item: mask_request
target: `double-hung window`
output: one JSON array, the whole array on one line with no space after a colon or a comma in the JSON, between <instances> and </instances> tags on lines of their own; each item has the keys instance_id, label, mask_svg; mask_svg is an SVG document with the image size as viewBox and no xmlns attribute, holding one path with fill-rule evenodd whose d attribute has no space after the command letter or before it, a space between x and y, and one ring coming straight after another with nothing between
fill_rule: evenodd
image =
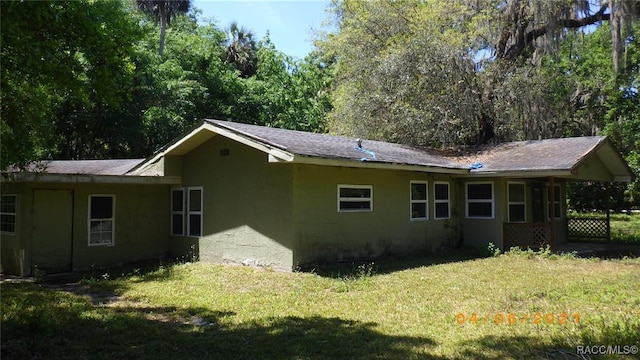
<instances>
[{"instance_id":1,"label":"double-hung window","mask_svg":"<svg viewBox=\"0 0 640 360\"><path fill-rule=\"evenodd\" d=\"M185 195L185 189L181 188L176 189L172 189L171 202L171 234L175 236L183 236L185 232L185 228L184 223L186 200Z\"/></svg>"},{"instance_id":2,"label":"double-hung window","mask_svg":"<svg viewBox=\"0 0 640 360\"><path fill-rule=\"evenodd\" d=\"M373 187L370 185L338 185L338 212L369 212L373 211Z\"/></svg>"},{"instance_id":3,"label":"double-hung window","mask_svg":"<svg viewBox=\"0 0 640 360\"><path fill-rule=\"evenodd\" d=\"M202 236L203 228L203 191L202 187L189 187L185 188L180 188L172 189L171 196L171 234L175 236L182 236L186 235L192 237L198 237Z\"/></svg>"},{"instance_id":4,"label":"double-hung window","mask_svg":"<svg viewBox=\"0 0 640 360\"><path fill-rule=\"evenodd\" d=\"M494 218L494 201L493 182L475 182L466 184L466 217L469 218L490 219Z\"/></svg>"},{"instance_id":5,"label":"double-hung window","mask_svg":"<svg viewBox=\"0 0 640 360\"><path fill-rule=\"evenodd\" d=\"M203 192L201 187L197 187L193 188L188 188L187 201L187 232L188 236L194 237L198 237L202 235L202 229L203 221L202 223L203 203Z\"/></svg>"},{"instance_id":6,"label":"double-hung window","mask_svg":"<svg viewBox=\"0 0 640 360\"><path fill-rule=\"evenodd\" d=\"M526 206L525 183L508 182L508 214L509 222L516 223L521 223L526 222Z\"/></svg>"},{"instance_id":7,"label":"double-hung window","mask_svg":"<svg viewBox=\"0 0 640 360\"><path fill-rule=\"evenodd\" d=\"M434 182L434 219L446 219L450 218L450 188L448 182Z\"/></svg>"},{"instance_id":8,"label":"double-hung window","mask_svg":"<svg viewBox=\"0 0 640 360\"><path fill-rule=\"evenodd\" d=\"M555 219L562 219L562 213L561 198L562 200L561 191L561 185L554 185L554 189L553 200L551 198L551 194L548 188L547 191L547 205L548 203L547 211L547 215L548 219L551 219L551 209L552 205L554 210Z\"/></svg>"},{"instance_id":9,"label":"double-hung window","mask_svg":"<svg viewBox=\"0 0 640 360\"><path fill-rule=\"evenodd\" d=\"M97 246L99 245L110 246L114 245L115 215L115 196L111 195L89 195L89 221L88 225L89 229L89 233L88 246Z\"/></svg>"},{"instance_id":10,"label":"double-hung window","mask_svg":"<svg viewBox=\"0 0 640 360\"><path fill-rule=\"evenodd\" d=\"M411 219L412 221L421 220L428 220L428 207L427 182L421 181L410 181L410 203Z\"/></svg>"},{"instance_id":11,"label":"double-hung window","mask_svg":"<svg viewBox=\"0 0 640 360\"><path fill-rule=\"evenodd\" d=\"M8 234L14 234L16 226L16 213L17 195L2 195L0 198L0 232Z\"/></svg>"}]
</instances>

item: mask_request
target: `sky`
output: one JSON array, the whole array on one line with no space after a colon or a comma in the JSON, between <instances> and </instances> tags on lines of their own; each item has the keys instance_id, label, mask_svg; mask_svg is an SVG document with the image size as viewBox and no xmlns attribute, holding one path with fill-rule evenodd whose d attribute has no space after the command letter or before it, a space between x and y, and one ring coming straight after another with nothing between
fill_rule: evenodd
<instances>
[{"instance_id":1,"label":"sky","mask_svg":"<svg viewBox=\"0 0 640 360\"><path fill-rule=\"evenodd\" d=\"M192 2L194 7L202 10L202 19L212 18L219 28L223 29L235 20L240 26L252 31L256 40L261 41L268 31L272 42L277 50L302 60L312 49L313 30L326 30L328 27L322 27L322 23L329 18L325 10L330 3L330 0L291 0L287 1L257 0L196 0Z\"/></svg>"}]
</instances>

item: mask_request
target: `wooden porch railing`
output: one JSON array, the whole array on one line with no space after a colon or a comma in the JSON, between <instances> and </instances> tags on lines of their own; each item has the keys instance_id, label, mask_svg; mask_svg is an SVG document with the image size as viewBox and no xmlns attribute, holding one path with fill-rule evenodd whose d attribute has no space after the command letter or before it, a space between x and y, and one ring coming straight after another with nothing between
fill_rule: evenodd
<instances>
[{"instance_id":1,"label":"wooden porch railing","mask_svg":"<svg viewBox=\"0 0 640 360\"><path fill-rule=\"evenodd\" d=\"M504 223L503 228L503 239L504 249L508 250L512 247L519 247L524 249L528 248L537 249L544 247L550 244L551 234L551 223Z\"/></svg>"},{"instance_id":2,"label":"wooden porch railing","mask_svg":"<svg viewBox=\"0 0 640 360\"><path fill-rule=\"evenodd\" d=\"M569 218L567 220L567 237L568 241L603 241L610 242L611 238L610 218L608 217Z\"/></svg>"}]
</instances>

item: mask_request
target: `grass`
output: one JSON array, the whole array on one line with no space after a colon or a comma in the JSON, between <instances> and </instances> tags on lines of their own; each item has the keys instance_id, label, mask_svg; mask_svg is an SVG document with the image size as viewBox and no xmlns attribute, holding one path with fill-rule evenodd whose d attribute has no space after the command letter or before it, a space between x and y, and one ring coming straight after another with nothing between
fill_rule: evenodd
<instances>
[{"instance_id":1,"label":"grass","mask_svg":"<svg viewBox=\"0 0 640 360\"><path fill-rule=\"evenodd\" d=\"M558 358L576 358L577 345L640 345L640 259L604 260L557 256L547 252L515 251L489 258L476 258L463 251L449 257L392 260L292 273L200 263L168 265L116 274L93 274L70 288L34 283L2 283L1 305L2 358L38 359L42 358L69 359L183 359L228 358L318 359L335 358L367 359ZM558 314L567 314L566 323L559 324ZM503 314L505 320L496 324L496 314ZM535 323L537 313L541 314L540 323Z\"/></svg>"},{"instance_id":2,"label":"grass","mask_svg":"<svg viewBox=\"0 0 640 360\"><path fill-rule=\"evenodd\" d=\"M636 213L634 214L615 214L611 216L611 230L612 242L640 244L640 214Z\"/></svg>"}]
</instances>

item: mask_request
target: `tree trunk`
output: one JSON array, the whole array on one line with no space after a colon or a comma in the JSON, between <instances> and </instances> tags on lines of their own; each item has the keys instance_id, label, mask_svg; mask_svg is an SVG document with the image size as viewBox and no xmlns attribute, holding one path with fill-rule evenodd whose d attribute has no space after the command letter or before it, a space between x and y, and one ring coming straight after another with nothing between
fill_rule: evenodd
<instances>
[{"instance_id":1,"label":"tree trunk","mask_svg":"<svg viewBox=\"0 0 640 360\"><path fill-rule=\"evenodd\" d=\"M166 23L165 12L161 10L163 9L161 6L160 10L161 9L159 16L160 30L159 50L158 51L160 57L162 57L165 40Z\"/></svg>"},{"instance_id":2,"label":"tree trunk","mask_svg":"<svg viewBox=\"0 0 640 360\"><path fill-rule=\"evenodd\" d=\"M620 62L620 58L622 47L621 22L621 5L619 1L615 0L611 0L611 4L610 8L611 16L610 24L611 28L612 44L612 60L614 73L617 75L619 72Z\"/></svg>"}]
</instances>

